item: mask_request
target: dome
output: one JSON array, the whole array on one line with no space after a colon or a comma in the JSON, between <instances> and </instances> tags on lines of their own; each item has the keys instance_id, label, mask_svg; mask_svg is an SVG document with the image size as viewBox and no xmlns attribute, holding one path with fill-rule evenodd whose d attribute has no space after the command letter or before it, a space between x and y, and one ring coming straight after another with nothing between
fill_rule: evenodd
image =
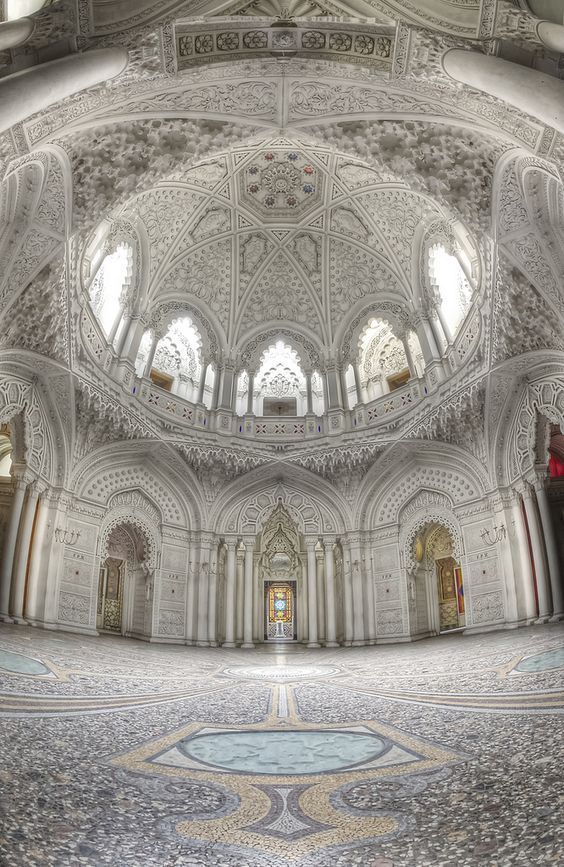
<instances>
[{"instance_id":1,"label":"dome","mask_svg":"<svg viewBox=\"0 0 564 867\"><path fill-rule=\"evenodd\" d=\"M29 3L18 17L9 3L0 33L1 99L0 288L0 434L4 442L4 560L0 614L41 624L184 643L243 645L279 640L335 645L409 640L442 631L526 622L561 610L560 553L549 516L560 495L549 435L560 436L563 411L562 131L557 21L534 22L535 8L492 13L488 5L422 0L408 4L351 2L162 3L94 1L66 16L59 4ZM268 593L276 583L283 618L269 620ZM531 539L533 561L517 565Z\"/></svg>"}]
</instances>

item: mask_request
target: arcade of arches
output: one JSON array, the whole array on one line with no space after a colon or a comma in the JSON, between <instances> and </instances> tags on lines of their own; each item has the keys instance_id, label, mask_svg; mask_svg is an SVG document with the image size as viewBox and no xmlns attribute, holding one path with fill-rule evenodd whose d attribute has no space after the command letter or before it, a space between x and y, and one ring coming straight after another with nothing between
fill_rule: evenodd
<instances>
[{"instance_id":1,"label":"arcade of arches","mask_svg":"<svg viewBox=\"0 0 564 867\"><path fill-rule=\"evenodd\" d=\"M150 655L151 647L208 659L272 653L338 660L339 654L399 652L432 639L448 648L495 630L517 645L522 636L556 634L564 612L564 23L558 1L518 0L116 0L0 1L0 635L60 634L65 641ZM299 712L283 690L274 694L281 714ZM303 817L278 832L301 838Z\"/></svg>"}]
</instances>

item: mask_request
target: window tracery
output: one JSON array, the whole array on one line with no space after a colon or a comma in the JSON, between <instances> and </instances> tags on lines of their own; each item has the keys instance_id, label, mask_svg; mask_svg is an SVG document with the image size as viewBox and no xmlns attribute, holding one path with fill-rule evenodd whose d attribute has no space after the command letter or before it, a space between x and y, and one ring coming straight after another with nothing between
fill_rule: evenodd
<instances>
[{"instance_id":1,"label":"window tracery","mask_svg":"<svg viewBox=\"0 0 564 867\"><path fill-rule=\"evenodd\" d=\"M406 352L405 343L394 334L390 325L387 321L377 318L372 318L361 334L359 345L359 355L360 393L359 398L366 402L373 400L404 384L410 379L412 373ZM419 345L418 350L418 359L422 352Z\"/></svg>"},{"instance_id":2,"label":"window tracery","mask_svg":"<svg viewBox=\"0 0 564 867\"><path fill-rule=\"evenodd\" d=\"M265 399L275 399L289 403L294 411L288 414L304 415L307 408L306 381L297 352L280 340L268 348L263 354L260 367L255 377L255 395L253 403L256 414L261 415L265 414Z\"/></svg>"}]
</instances>

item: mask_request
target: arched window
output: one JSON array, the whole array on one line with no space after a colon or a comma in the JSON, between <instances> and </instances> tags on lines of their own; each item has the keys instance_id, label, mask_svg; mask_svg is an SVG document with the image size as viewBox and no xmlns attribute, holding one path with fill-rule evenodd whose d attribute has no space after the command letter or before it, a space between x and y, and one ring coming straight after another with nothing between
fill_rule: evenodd
<instances>
[{"instance_id":1,"label":"arched window","mask_svg":"<svg viewBox=\"0 0 564 867\"><path fill-rule=\"evenodd\" d=\"M131 276L132 258L132 250L127 244L120 244L113 253L106 255L102 261L90 286L89 292L90 302L96 316L106 336L113 339L116 335L123 311L124 300L123 293Z\"/></svg>"},{"instance_id":2,"label":"arched window","mask_svg":"<svg viewBox=\"0 0 564 867\"><path fill-rule=\"evenodd\" d=\"M361 397L366 402L373 400L405 384L411 378L410 369L404 346L401 340L394 335L390 326L386 321L378 318L372 318L361 335L359 343L359 367L361 391Z\"/></svg>"},{"instance_id":3,"label":"arched window","mask_svg":"<svg viewBox=\"0 0 564 867\"><path fill-rule=\"evenodd\" d=\"M12 443L8 431L4 428L0 428L0 477L10 477L10 473L12 465Z\"/></svg>"},{"instance_id":4,"label":"arched window","mask_svg":"<svg viewBox=\"0 0 564 867\"><path fill-rule=\"evenodd\" d=\"M201 351L201 338L199 333L189 317L181 317L172 321L166 333L157 343L149 375L155 384L193 402L197 401L199 385L202 374Z\"/></svg>"},{"instance_id":5,"label":"arched window","mask_svg":"<svg viewBox=\"0 0 564 867\"><path fill-rule=\"evenodd\" d=\"M437 243L429 249L429 273L431 285L438 293L440 301L440 309L441 317L450 333L446 338L454 336L470 305L471 299L471 288L457 257L449 253L442 244Z\"/></svg>"},{"instance_id":6,"label":"arched window","mask_svg":"<svg viewBox=\"0 0 564 867\"><path fill-rule=\"evenodd\" d=\"M269 347L262 356L260 367L255 377L254 402L254 412L258 415L305 415L307 408L306 379L301 367L299 357L294 349L280 341Z\"/></svg>"}]
</instances>

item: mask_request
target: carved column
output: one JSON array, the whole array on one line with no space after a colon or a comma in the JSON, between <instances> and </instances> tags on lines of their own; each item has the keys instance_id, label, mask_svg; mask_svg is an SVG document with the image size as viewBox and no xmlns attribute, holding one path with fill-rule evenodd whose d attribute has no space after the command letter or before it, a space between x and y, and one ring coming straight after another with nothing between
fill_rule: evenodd
<instances>
[{"instance_id":1,"label":"carved column","mask_svg":"<svg viewBox=\"0 0 564 867\"><path fill-rule=\"evenodd\" d=\"M46 593L48 562L44 555L43 547L46 541L46 534L49 511L49 504L47 494L44 490L40 495L37 510L33 542L31 547L26 605L24 614L28 622L34 623L37 619L39 611L40 593Z\"/></svg>"},{"instance_id":2,"label":"carved column","mask_svg":"<svg viewBox=\"0 0 564 867\"><path fill-rule=\"evenodd\" d=\"M542 533L534 492L535 491L527 484L523 497L533 556L537 590L540 622L547 622L551 612L551 605L548 573L543 546Z\"/></svg>"},{"instance_id":3,"label":"carved column","mask_svg":"<svg viewBox=\"0 0 564 867\"><path fill-rule=\"evenodd\" d=\"M208 636L209 632L208 624L209 612L208 604L209 598L209 588L211 559L210 554L211 540L207 538L203 538L200 545L200 559L198 581L198 610L197 614L198 622L197 624L198 646L209 646Z\"/></svg>"},{"instance_id":4,"label":"carved column","mask_svg":"<svg viewBox=\"0 0 564 867\"><path fill-rule=\"evenodd\" d=\"M317 599L317 617L318 641L323 645L326 634L326 618L325 609L326 605L325 586L325 561L324 548L321 546L316 549L316 577Z\"/></svg>"},{"instance_id":5,"label":"carved column","mask_svg":"<svg viewBox=\"0 0 564 867\"><path fill-rule=\"evenodd\" d=\"M413 379L417 378L417 373L415 365L409 344L408 338L408 334L405 332L401 334L399 339L401 340L404 350L411 378Z\"/></svg>"},{"instance_id":6,"label":"carved column","mask_svg":"<svg viewBox=\"0 0 564 867\"><path fill-rule=\"evenodd\" d=\"M218 407L219 394L220 380L220 370L219 365L216 365L214 371L214 381L212 393L211 404L211 409L215 411Z\"/></svg>"},{"instance_id":7,"label":"carved column","mask_svg":"<svg viewBox=\"0 0 564 867\"><path fill-rule=\"evenodd\" d=\"M254 648L253 637L253 573L254 539L248 538L244 540L245 546L244 573L244 612L243 635L243 641L242 648Z\"/></svg>"},{"instance_id":8,"label":"carved column","mask_svg":"<svg viewBox=\"0 0 564 867\"><path fill-rule=\"evenodd\" d=\"M527 534L527 526L523 511L524 505L519 491L514 491L514 496L511 507L515 532L515 538L517 549L517 562L521 581L520 588L522 592L523 614L529 624L536 620L537 612L535 594L535 583Z\"/></svg>"},{"instance_id":9,"label":"carved column","mask_svg":"<svg viewBox=\"0 0 564 867\"><path fill-rule=\"evenodd\" d=\"M197 561L195 540L190 539L189 546L189 555L190 559L188 565L188 578L186 608L186 643L190 645L194 643L196 633L195 629L196 585Z\"/></svg>"},{"instance_id":10,"label":"carved column","mask_svg":"<svg viewBox=\"0 0 564 867\"><path fill-rule=\"evenodd\" d=\"M238 543L236 550L236 620L235 639L236 643L242 643L243 639L244 611L244 551L240 548Z\"/></svg>"},{"instance_id":11,"label":"carved column","mask_svg":"<svg viewBox=\"0 0 564 867\"><path fill-rule=\"evenodd\" d=\"M369 554L368 561L365 565L364 571L365 575L366 601L367 613L367 633L366 637L371 644L375 643L376 639L376 622L375 609L374 586L374 570L371 546L367 546Z\"/></svg>"},{"instance_id":12,"label":"carved column","mask_svg":"<svg viewBox=\"0 0 564 867\"><path fill-rule=\"evenodd\" d=\"M365 643L364 612L362 571L362 559L360 545L361 544L357 541L351 543L350 555L351 559L353 610L353 645L360 645Z\"/></svg>"},{"instance_id":13,"label":"carved column","mask_svg":"<svg viewBox=\"0 0 564 867\"><path fill-rule=\"evenodd\" d=\"M113 346L116 336L124 314L124 311L122 307L120 307L119 311L114 320L107 338L108 344L111 346ZM126 327L124 323L124 328Z\"/></svg>"},{"instance_id":14,"label":"carved column","mask_svg":"<svg viewBox=\"0 0 564 867\"><path fill-rule=\"evenodd\" d=\"M22 624L26 623L23 616L26 577L30 553L30 547L32 539L32 532L40 489L37 482L32 482L27 488L25 500L21 515L17 546L13 568L11 611L11 615L15 623Z\"/></svg>"},{"instance_id":15,"label":"carved column","mask_svg":"<svg viewBox=\"0 0 564 867\"><path fill-rule=\"evenodd\" d=\"M203 401L205 386L206 379L209 363L205 358L202 363L200 379L198 387L197 399L197 403L201 405Z\"/></svg>"},{"instance_id":16,"label":"carved column","mask_svg":"<svg viewBox=\"0 0 564 867\"><path fill-rule=\"evenodd\" d=\"M143 375L145 377L150 377L151 369L152 369L158 343L161 337L155 333L153 336L151 345L145 364Z\"/></svg>"},{"instance_id":17,"label":"carved column","mask_svg":"<svg viewBox=\"0 0 564 867\"><path fill-rule=\"evenodd\" d=\"M236 578L237 558L236 554L237 540L229 539L227 543L226 578L225 603L225 640L222 645L225 647L235 647L235 626L236 604Z\"/></svg>"},{"instance_id":18,"label":"carved column","mask_svg":"<svg viewBox=\"0 0 564 867\"><path fill-rule=\"evenodd\" d=\"M562 584L562 577L560 571L559 560L551 514L544 479L538 479L535 488L546 551L552 597L553 619L562 619L564 615L564 594Z\"/></svg>"},{"instance_id":19,"label":"carved column","mask_svg":"<svg viewBox=\"0 0 564 867\"><path fill-rule=\"evenodd\" d=\"M311 648L319 647L318 639L317 616L317 584L316 561L316 539L306 539L307 556L308 618L308 642L307 646Z\"/></svg>"},{"instance_id":20,"label":"carved column","mask_svg":"<svg viewBox=\"0 0 564 867\"><path fill-rule=\"evenodd\" d=\"M213 546L211 555L209 573L208 615L208 637L209 645L213 647L218 647L217 622L217 570L218 566L217 551L217 546Z\"/></svg>"},{"instance_id":21,"label":"carved column","mask_svg":"<svg viewBox=\"0 0 564 867\"><path fill-rule=\"evenodd\" d=\"M344 606L344 638L343 645L350 646L353 641L353 596L352 583L351 562L350 553L347 546L343 541L342 545L343 551L343 584Z\"/></svg>"},{"instance_id":22,"label":"carved column","mask_svg":"<svg viewBox=\"0 0 564 867\"><path fill-rule=\"evenodd\" d=\"M354 375L355 386L357 398L356 401L357 404L362 402L362 397L361 380L359 366L357 361L355 360L352 364L353 371Z\"/></svg>"},{"instance_id":23,"label":"carved column","mask_svg":"<svg viewBox=\"0 0 564 867\"><path fill-rule=\"evenodd\" d=\"M0 621L7 622L13 622L9 614L13 565L17 539L27 483L22 476L18 477L14 472L14 489L9 520L5 532L3 554L0 569Z\"/></svg>"},{"instance_id":24,"label":"carved column","mask_svg":"<svg viewBox=\"0 0 564 867\"><path fill-rule=\"evenodd\" d=\"M248 372L248 383L247 406L247 415L252 415L254 408L253 404L254 394L254 381L255 377L254 373Z\"/></svg>"},{"instance_id":25,"label":"carved column","mask_svg":"<svg viewBox=\"0 0 564 867\"><path fill-rule=\"evenodd\" d=\"M336 617L336 598L333 548L335 543L335 539L326 537L324 541L325 559L325 585L326 607L326 639L325 644L329 647L334 647L338 646L337 638Z\"/></svg>"},{"instance_id":26,"label":"carved column","mask_svg":"<svg viewBox=\"0 0 564 867\"><path fill-rule=\"evenodd\" d=\"M233 363L229 361L223 365L221 372L219 402L219 408L226 409L233 411L233 405L232 407L234 387L235 368Z\"/></svg>"},{"instance_id":27,"label":"carved column","mask_svg":"<svg viewBox=\"0 0 564 867\"><path fill-rule=\"evenodd\" d=\"M341 405L344 410L349 410L350 408L348 389L346 377L346 366L341 366L339 369L340 382L341 386Z\"/></svg>"},{"instance_id":28,"label":"carved column","mask_svg":"<svg viewBox=\"0 0 564 867\"><path fill-rule=\"evenodd\" d=\"M306 375L306 414L313 414L313 406L312 383L312 375L311 371L307 371L305 377Z\"/></svg>"},{"instance_id":29,"label":"carved column","mask_svg":"<svg viewBox=\"0 0 564 867\"><path fill-rule=\"evenodd\" d=\"M327 363L326 374L326 380L327 396L328 400L326 409L336 409L341 408L339 381L339 372L335 362Z\"/></svg>"},{"instance_id":30,"label":"carved column","mask_svg":"<svg viewBox=\"0 0 564 867\"><path fill-rule=\"evenodd\" d=\"M135 365L136 360L139 349L145 330L146 324L139 314L131 314L127 326L123 330L116 350L119 356Z\"/></svg>"}]
</instances>

